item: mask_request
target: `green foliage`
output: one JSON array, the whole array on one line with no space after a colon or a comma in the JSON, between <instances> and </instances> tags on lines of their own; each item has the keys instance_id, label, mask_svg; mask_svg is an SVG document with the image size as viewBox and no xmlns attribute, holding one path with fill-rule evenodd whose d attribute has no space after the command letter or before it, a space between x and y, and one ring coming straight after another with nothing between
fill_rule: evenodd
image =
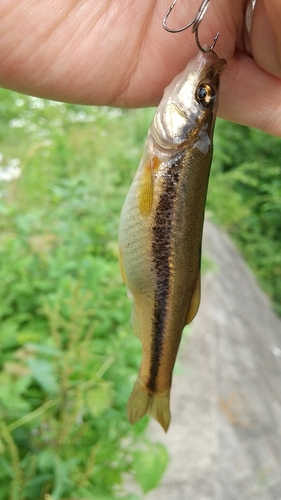
<instances>
[{"instance_id":1,"label":"green foliage","mask_svg":"<svg viewBox=\"0 0 281 500\"><path fill-rule=\"evenodd\" d=\"M281 143L280 138L269 136L257 130L224 122L218 121L216 132L215 151L207 207L219 222L229 230L238 244L245 257L255 272L265 290L272 299L276 311L281 315L281 235L280 231L281 211Z\"/></svg>"},{"instance_id":2,"label":"green foliage","mask_svg":"<svg viewBox=\"0 0 281 500\"><path fill-rule=\"evenodd\" d=\"M157 485L167 463L166 451L160 446L150 443L144 435L147 419L131 427L125 414L127 399L137 373L140 359L140 344L133 336L129 320L131 307L119 274L117 240L118 219L124 197L140 156L147 125L141 126L148 111L133 113L99 108L93 109L50 102L0 91L0 173L13 177L0 182L0 348L0 500L56 500L69 498L111 500L118 497L136 500L134 495L125 496L122 486L124 475L131 475L145 492ZM145 481L141 469L147 458L150 464L149 480Z\"/></svg>"},{"instance_id":3,"label":"green foliage","mask_svg":"<svg viewBox=\"0 0 281 500\"><path fill-rule=\"evenodd\" d=\"M68 498L111 500L118 498L137 500L135 495L125 495L122 485L124 476L133 477L144 494L157 485L166 466L167 456L163 447L150 443L144 435L147 418L130 427L125 414L127 399L136 376L140 359L140 344L133 336L130 324L130 305L118 271L117 227L121 206L141 156L146 133L152 114L151 110L125 111L69 105L19 95L2 90L0 94L0 407L0 500L62 500ZM280 140L257 131L219 121L216 133L215 151L207 210L231 232L280 312L281 284L280 226L281 214Z\"/></svg>"},{"instance_id":4,"label":"green foliage","mask_svg":"<svg viewBox=\"0 0 281 500\"><path fill-rule=\"evenodd\" d=\"M165 449L159 444L155 444L151 449L148 455L147 450L140 450L136 451L135 456L135 460L134 464L135 468L135 474L138 481L142 489L145 493L157 486L168 463L167 455Z\"/></svg>"}]
</instances>

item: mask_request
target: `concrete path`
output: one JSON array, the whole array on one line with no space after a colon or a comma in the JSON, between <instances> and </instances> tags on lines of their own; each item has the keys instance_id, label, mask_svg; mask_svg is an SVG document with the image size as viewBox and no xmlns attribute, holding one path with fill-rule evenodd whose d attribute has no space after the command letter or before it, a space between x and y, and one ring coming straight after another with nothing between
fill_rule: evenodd
<instances>
[{"instance_id":1,"label":"concrete path","mask_svg":"<svg viewBox=\"0 0 281 500\"><path fill-rule=\"evenodd\" d=\"M172 420L170 428L166 436L157 423L152 421L149 427L149 433L152 438L165 444L170 454L170 463L160 486L146 495L144 500L281 500L281 322L272 311L268 300L258 286L255 279L227 236L207 221L204 233L204 253L212 262L212 268L203 277L201 310L183 340L173 382L171 402Z\"/></svg>"}]
</instances>

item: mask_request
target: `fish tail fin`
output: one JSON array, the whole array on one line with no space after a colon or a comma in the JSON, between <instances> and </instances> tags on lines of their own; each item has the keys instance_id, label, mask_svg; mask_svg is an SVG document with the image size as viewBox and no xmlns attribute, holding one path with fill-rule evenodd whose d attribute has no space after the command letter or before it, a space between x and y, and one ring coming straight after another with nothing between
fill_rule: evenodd
<instances>
[{"instance_id":1,"label":"fish tail fin","mask_svg":"<svg viewBox=\"0 0 281 500\"><path fill-rule=\"evenodd\" d=\"M127 412L128 418L131 424L133 424L141 418L147 414L152 417L157 421L158 421L163 428L165 432L167 432L171 419L169 402L170 396L170 391L163 395L157 396L153 396L148 394L141 389L140 385L138 380L137 380L128 402L127 408Z\"/></svg>"}]
</instances>

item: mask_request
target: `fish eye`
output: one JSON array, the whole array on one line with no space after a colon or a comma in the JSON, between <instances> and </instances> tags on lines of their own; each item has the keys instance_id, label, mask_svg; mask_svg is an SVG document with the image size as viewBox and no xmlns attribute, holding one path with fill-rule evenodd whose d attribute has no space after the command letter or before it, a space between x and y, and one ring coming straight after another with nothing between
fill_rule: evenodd
<instances>
[{"instance_id":1,"label":"fish eye","mask_svg":"<svg viewBox=\"0 0 281 500\"><path fill-rule=\"evenodd\" d=\"M203 83L198 86L196 92L196 98L199 103L204 107L209 107L212 103L215 97L215 93L213 88L208 84Z\"/></svg>"}]
</instances>

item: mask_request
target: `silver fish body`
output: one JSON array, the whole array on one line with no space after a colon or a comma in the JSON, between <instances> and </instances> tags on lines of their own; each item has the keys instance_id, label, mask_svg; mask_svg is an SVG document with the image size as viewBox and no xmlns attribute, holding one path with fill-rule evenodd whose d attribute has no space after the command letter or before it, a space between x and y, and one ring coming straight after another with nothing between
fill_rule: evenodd
<instances>
[{"instance_id":1,"label":"silver fish body","mask_svg":"<svg viewBox=\"0 0 281 500\"><path fill-rule=\"evenodd\" d=\"M174 80L166 89L149 130L144 154L122 210L119 231L120 264L122 276L134 301L132 316L133 329L142 342L142 359L137 381L129 400L127 409L129 420L134 423L147 413L154 417L167 431L170 421L169 398L173 369L183 329L195 316L200 302L200 273L201 245L205 203L212 155L212 138L217 108L220 76L227 62L212 52L204 54L200 52Z\"/></svg>"}]
</instances>

